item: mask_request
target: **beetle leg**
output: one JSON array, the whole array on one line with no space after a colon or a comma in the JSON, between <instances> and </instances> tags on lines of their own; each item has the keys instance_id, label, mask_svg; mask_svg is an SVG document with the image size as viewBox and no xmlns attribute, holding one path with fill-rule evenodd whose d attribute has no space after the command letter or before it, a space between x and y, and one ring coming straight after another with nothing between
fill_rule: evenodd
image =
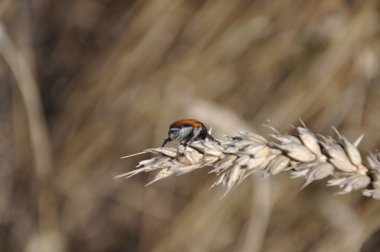
<instances>
[{"instance_id":1,"label":"beetle leg","mask_svg":"<svg viewBox=\"0 0 380 252\"><path fill-rule=\"evenodd\" d=\"M186 147L188 146L188 144L192 142L191 139L187 139L181 143Z\"/></svg>"},{"instance_id":2,"label":"beetle leg","mask_svg":"<svg viewBox=\"0 0 380 252\"><path fill-rule=\"evenodd\" d=\"M164 147L167 143L171 141L170 137L169 137L165 139L161 147Z\"/></svg>"},{"instance_id":3,"label":"beetle leg","mask_svg":"<svg viewBox=\"0 0 380 252\"><path fill-rule=\"evenodd\" d=\"M217 145L221 145L221 142L213 137L211 134L208 134L207 137L208 138L213 141L217 143L219 144Z\"/></svg>"}]
</instances>

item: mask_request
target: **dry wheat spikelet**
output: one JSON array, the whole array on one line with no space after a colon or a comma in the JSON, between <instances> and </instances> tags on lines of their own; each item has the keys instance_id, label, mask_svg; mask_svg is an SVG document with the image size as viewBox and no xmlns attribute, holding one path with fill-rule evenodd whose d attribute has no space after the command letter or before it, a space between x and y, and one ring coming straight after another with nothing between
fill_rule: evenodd
<instances>
[{"instance_id":1,"label":"dry wheat spikelet","mask_svg":"<svg viewBox=\"0 0 380 252\"><path fill-rule=\"evenodd\" d=\"M164 147L147 149L140 153L153 153L155 157L140 162L135 170L116 176L116 178L129 178L142 172L158 171L155 177L148 185L172 175L181 175L200 168L210 168L209 173L215 173L218 179L211 187L222 185L226 187L228 192L234 185L238 185L248 176L256 172L261 172L263 178L278 174L283 171L290 171L292 178L305 177L305 182L302 188L317 180L328 178L327 186L338 186L341 190L336 194L344 194L358 190L365 196L380 200L380 153L367 155L368 167L364 166L361 155L357 147L364 136L362 135L355 142L351 143L334 128L337 137L333 138L315 134L302 123L302 126L296 127L295 135L282 134L270 126L273 132L270 136L275 140L269 141L257 133L241 132L236 136L226 136L226 140L219 144L213 141L201 140L193 142L187 146L180 145L176 148Z\"/></svg>"}]
</instances>

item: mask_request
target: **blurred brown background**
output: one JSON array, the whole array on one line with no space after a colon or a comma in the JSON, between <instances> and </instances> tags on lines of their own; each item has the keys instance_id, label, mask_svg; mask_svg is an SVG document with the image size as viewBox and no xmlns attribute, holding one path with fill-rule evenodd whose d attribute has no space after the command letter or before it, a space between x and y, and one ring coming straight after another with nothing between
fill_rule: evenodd
<instances>
[{"instance_id":1,"label":"blurred brown background","mask_svg":"<svg viewBox=\"0 0 380 252\"><path fill-rule=\"evenodd\" d=\"M265 135L269 131L261 125L268 122L285 133L302 118L313 131L324 134L332 134L330 126L334 125L352 140L364 132L366 136L360 148L365 154L379 147L380 135L380 1L338 0L289 0L271 1L261 0L177 1L163 0L129 1L94 0L0 0L0 251L52 252L81 251L155 251L159 252L182 251L242 251L379 251L380 202L365 198L356 193L344 196L335 196L336 188L326 188L323 182L318 182L299 192L303 180L292 180L285 174L263 181L254 176L222 198L223 188L208 190L215 178L204 170L162 181L144 188L153 174L140 175L129 180L114 180L115 175L132 169L143 156L121 161L121 156L159 145L166 135L168 125L175 119L189 117L198 118L213 128L218 138L247 128Z\"/></svg>"}]
</instances>

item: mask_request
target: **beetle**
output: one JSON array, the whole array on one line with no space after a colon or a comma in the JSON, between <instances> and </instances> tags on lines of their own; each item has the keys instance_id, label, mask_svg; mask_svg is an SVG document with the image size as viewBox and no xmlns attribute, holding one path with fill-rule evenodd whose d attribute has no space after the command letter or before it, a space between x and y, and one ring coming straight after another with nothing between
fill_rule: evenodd
<instances>
[{"instance_id":1,"label":"beetle","mask_svg":"<svg viewBox=\"0 0 380 252\"><path fill-rule=\"evenodd\" d=\"M220 144L220 142L213 137L208 131L207 127L201 122L197 120L193 119L182 119L172 123L169 128L168 137L163 141L162 147L164 147L167 143L175 140L180 142L182 144L186 145L190 142L197 140L204 139L202 140L208 139L212 140Z\"/></svg>"}]
</instances>

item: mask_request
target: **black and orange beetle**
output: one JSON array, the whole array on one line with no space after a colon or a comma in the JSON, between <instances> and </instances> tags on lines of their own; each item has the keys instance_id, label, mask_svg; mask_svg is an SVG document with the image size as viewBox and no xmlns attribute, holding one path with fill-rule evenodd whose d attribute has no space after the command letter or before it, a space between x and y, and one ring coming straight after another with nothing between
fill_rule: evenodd
<instances>
[{"instance_id":1,"label":"black and orange beetle","mask_svg":"<svg viewBox=\"0 0 380 252\"><path fill-rule=\"evenodd\" d=\"M213 137L208 131L207 127L201 122L197 120L193 119L182 119L172 123L169 128L168 137L163 141L162 148L169 142L174 140L178 141L182 144L186 145L190 142L197 140L204 139L209 139L214 141L220 144L220 142Z\"/></svg>"}]
</instances>

